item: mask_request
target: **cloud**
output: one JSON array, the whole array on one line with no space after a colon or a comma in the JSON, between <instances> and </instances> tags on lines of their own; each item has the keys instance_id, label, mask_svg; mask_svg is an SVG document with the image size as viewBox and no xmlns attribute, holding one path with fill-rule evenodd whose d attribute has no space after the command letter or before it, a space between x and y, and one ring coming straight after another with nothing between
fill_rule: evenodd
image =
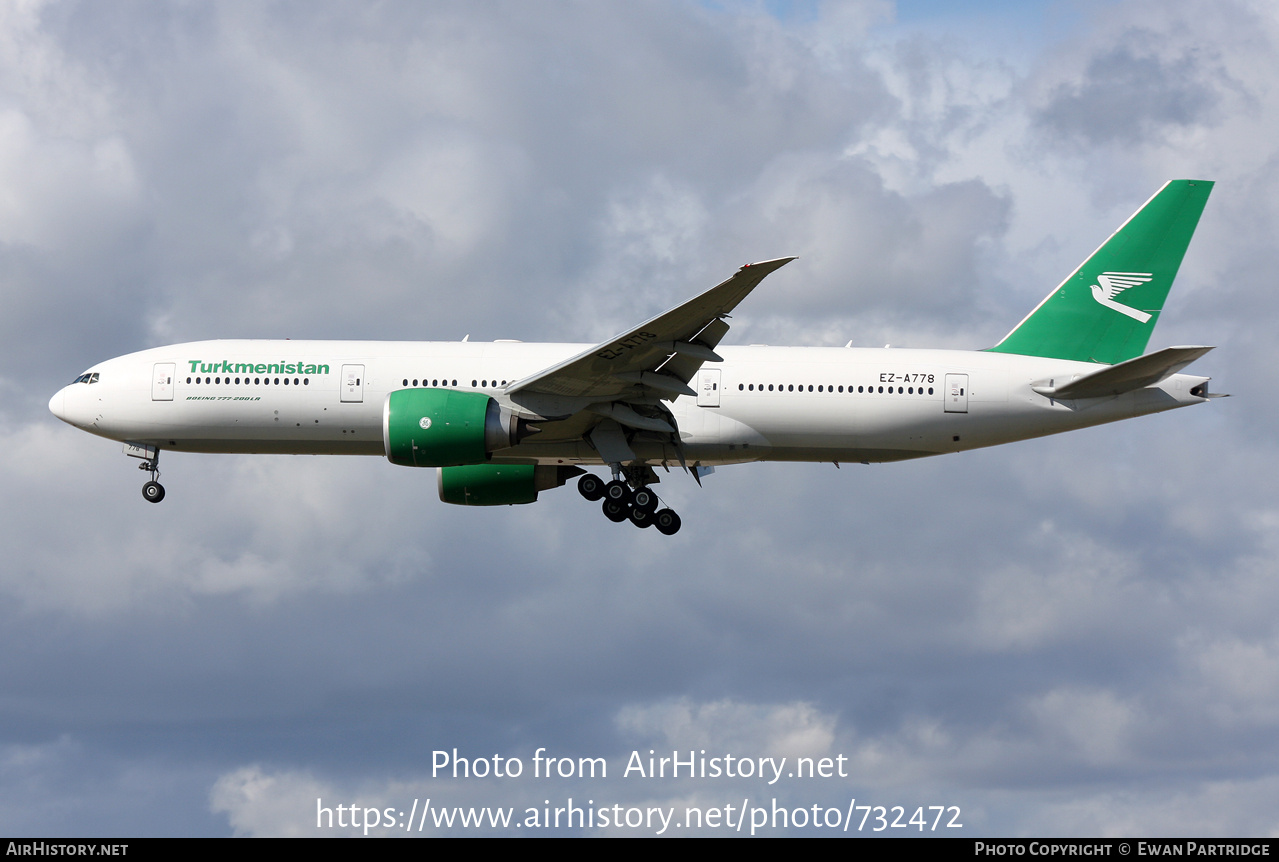
<instances>
[{"instance_id":1,"label":"cloud","mask_svg":"<svg viewBox=\"0 0 1279 862\"><path fill-rule=\"evenodd\" d=\"M312 834L316 798L386 810L434 797L455 805L544 807L549 794L644 807L779 803L956 805L967 834L1268 834L1276 764L1274 404L1267 398L1274 296L1276 16L1265 5L1121 2L1082 15L1066 36L1009 42L978 27L896 22L885 3L810 4L781 16L753 6L668 3L619 7L261 5L11 4L0 11L0 442L4 446L0 639L0 806L31 834ZM605 337L718 282L746 261L799 253L734 312L728 343L981 347L994 343L1169 177L1218 180L1155 340L1220 345L1194 367L1236 397L1190 410L952 457L889 465L763 464L720 470L700 487L675 470L657 488L686 524L675 538L607 523L570 489L547 492L536 505L475 512L437 502L433 475L369 458L164 455L165 504L146 506L134 460L48 416L48 395L93 362L164 342L232 336L585 341ZM430 778L435 751L606 758L620 771L633 751L731 748L760 756L849 758L842 782L774 786L628 781L532 783Z\"/></svg>"},{"instance_id":2,"label":"cloud","mask_svg":"<svg viewBox=\"0 0 1279 862\"><path fill-rule=\"evenodd\" d=\"M1058 85L1036 119L1047 135L1080 138L1085 145L1136 144L1165 135L1172 129L1212 124L1220 101L1221 69L1190 50L1176 58L1164 58L1144 52L1161 38L1149 32L1133 31L1125 35L1123 43L1090 58L1081 82Z\"/></svg>"},{"instance_id":3,"label":"cloud","mask_svg":"<svg viewBox=\"0 0 1279 862\"><path fill-rule=\"evenodd\" d=\"M476 828L448 822L458 812L485 811L483 833L520 834L523 827L546 829L559 834L720 834L724 830L688 819L688 809L720 810L745 796L766 805L780 797L789 807L816 788L826 797L843 785L844 761L836 762L834 719L806 703L752 704L729 700L707 703L682 701L631 704L613 716L619 738L606 750L563 759L565 752L544 748L478 756L447 747L433 751L431 772L385 782L362 780L323 780L296 770L266 770L256 764L220 775L209 796L212 810L226 814L238 836L288 836L354 834L425 836L477 834ZM575 808L594 813L570 826L565 811ZM510 825L493 828L490 812L501 812ZM797 778L801 757L811 774ZM549 826L539 818L559 807ZM353 816L336 810L339 804L357 809ZM674 777L673 760L679 758L681 779ZM770 833L790 829L789 820L781 828L768 825ZM660 808L665 819L652 816Z\"/></svg>"},{"instance_id":4,"label":"cloud","mask_svg":"<svg viewBox=\"0 0 1279 862\"><path fill-rule=\"evenodd\" d=\"M210 805L213 812L226 814L236 837L302 837L315 835L316 831L308 816L319 799L334 798L333 788L305 774L287 773L265 773L260 766L248 766L220 776L214 785L210 795ZM365 830L351 826L337 834L362 835Z\"/></svg>"},{"instance_id":5,"label":"cloud","mask_svg":"<svg viewBox=\"0 0 1279 862\"><path fill-rule=\"evenodd\" d=\"M766 706L740 703L729 700L697 704L684 699L672 703L639 705L623 708L616 717L617 726L624 732L657 740L654 744L666 748L716 748L749 751L758 750L789 757L825 755L829 753L834 737L834 719L805 703Z\"/></svg>"}]
</instances>

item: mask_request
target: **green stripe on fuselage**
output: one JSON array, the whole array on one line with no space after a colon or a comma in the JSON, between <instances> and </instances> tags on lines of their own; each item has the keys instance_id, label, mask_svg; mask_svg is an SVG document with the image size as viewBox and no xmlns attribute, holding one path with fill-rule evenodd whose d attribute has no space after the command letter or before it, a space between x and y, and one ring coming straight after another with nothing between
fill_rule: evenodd
<instances>
[{"instance_id":1,"label":"green stripe on fuselage","mask_svg":"<svg viewBox=\"0 0 1279 862\"><path fill-rule=\"evenodd\" d=\"M1138 357L1144 352L1213 185L1210 181L1171 180L1137 212L1006 337L990 351L1006 353L1113 364Z\"/></svg>"}]
</instances>

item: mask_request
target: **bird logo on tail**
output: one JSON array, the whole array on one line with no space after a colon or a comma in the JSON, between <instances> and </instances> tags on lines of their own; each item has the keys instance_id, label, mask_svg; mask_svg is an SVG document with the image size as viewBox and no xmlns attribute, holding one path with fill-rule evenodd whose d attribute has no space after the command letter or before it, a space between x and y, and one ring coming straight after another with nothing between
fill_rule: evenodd
<instances>
[{"instance_id":1,"label":"bird logo on tail","mask_svg":"<svg viewBox=\"0 0 1279 862\"><path fill-rule=\"evenodd\" d=\"M1097 277L1098 284L1094 284L1091 288L1093 297L1099 304L1130 317L1141 323L1147 323L1153 315L1114 301L1118 295L1129 288L1151 281L1153 277L1153 273L1105 272Z\"/></svg>"}]
</instances>

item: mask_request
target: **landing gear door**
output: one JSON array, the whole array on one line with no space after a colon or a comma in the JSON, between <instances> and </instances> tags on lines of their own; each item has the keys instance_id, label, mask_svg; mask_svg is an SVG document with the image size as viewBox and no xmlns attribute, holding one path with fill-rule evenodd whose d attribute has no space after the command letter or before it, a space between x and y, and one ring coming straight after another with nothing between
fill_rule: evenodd
<instances>
[{"instance_id":1,"label":"landing gear door","mask_svg":"<svg viewBox=\"0 0 1279 862\"><path fill-rule=\"evenodd\" d=\"M698 372L697 397L697 403L699 407L720 407L720 385L721 369L703 369Z\"/></svg>"},{"instance_id":2,"label":"landing gear door","mask_svg":"<svg viewBox=\"0 0 1279 862\"><path fill-rule=\"evenodd\" d=\"M176 369L176 363L156 363L153 370L152 401L172 401L174 397L174 380Z\"/></svg>"},{"instance_id":3,"label":"landing gear door","mask_svg":"<svg viewBox=\"0 0 1279 862\"><path fill-rule=\"evenodd\" d=\"M363 401L364 365L342 365L342 380L340 401L344 403L359 403Z\"/></svg>"},{"instance_id":4,"label":"landing gear door","mask_svg":"<svg viewBox=\"0 0 1279 862\"><path fill-rule=\"evenodd\" d=\"M945 401L944 413L968 413L968 374L946 374L944 395Z\"/></svg>"}]
</instances>

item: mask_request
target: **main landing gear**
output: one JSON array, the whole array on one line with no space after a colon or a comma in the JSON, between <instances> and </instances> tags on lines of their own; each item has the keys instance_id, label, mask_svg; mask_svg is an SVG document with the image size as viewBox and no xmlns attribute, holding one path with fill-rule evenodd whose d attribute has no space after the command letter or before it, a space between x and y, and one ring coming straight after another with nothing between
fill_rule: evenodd
<instances>
[{"instance_id":1,"label":"main landing gear","mask_svg":"<svg viewBox=\"0 0 1279 862\"><path fill-rule=\"evenodd\" d=\"M678 515L669 508L658 509L659 501L657 495L646 485L638 485L634 490L620 478L620 470L615 470L615 478L606 484L600 477L587 473L578 480L578 490L588 501L602 501L603 514L610 520L618 523L629 520L639 528L656 526L658 531L666 535L672 535L680 529L681 521Z\"/></svg>"}]
</instances>

